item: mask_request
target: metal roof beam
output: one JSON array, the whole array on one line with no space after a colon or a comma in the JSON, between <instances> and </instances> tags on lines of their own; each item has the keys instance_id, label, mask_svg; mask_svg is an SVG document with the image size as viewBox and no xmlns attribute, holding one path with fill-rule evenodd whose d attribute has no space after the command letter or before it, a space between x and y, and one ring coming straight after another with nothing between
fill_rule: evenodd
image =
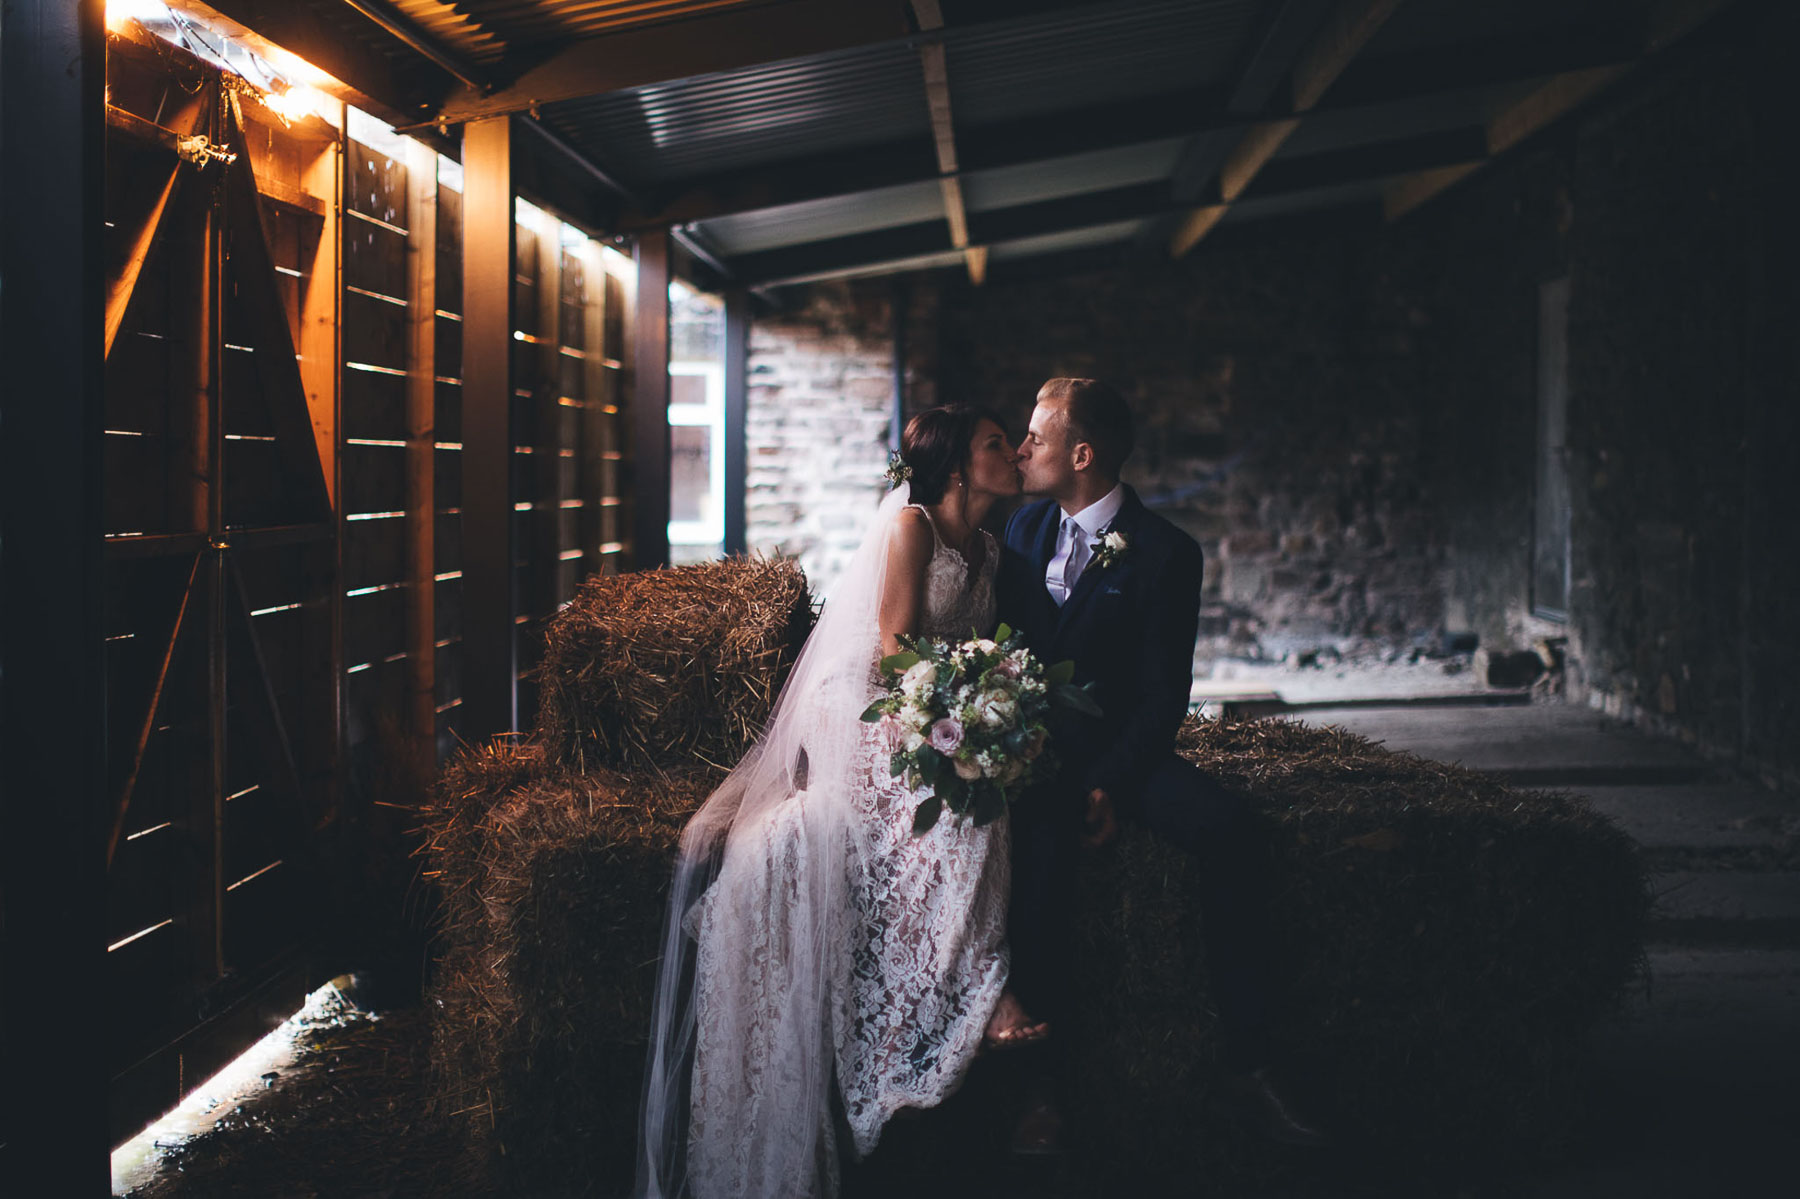
<instances>
[{"instance_id":1,"label":"metal roof beam","mask_svg":"<svg viewBox=\"0 0 1800 1199\"><path fill-rule=\"evenodd\" d=\"M449 95L433 119L452 123L533 110L545 105L674 80L841 50L903 37L907 33L899 6L887 3L845 3L841 0L788 0L784 3L758 6L579 40L526 70L508 85L486 95L467 88Z\"/></svg>"},{"instance_id":2,"label":"metal roof beam","mask_svg":"<svg viewBox=\"0 0 1800 1199\"><path fill-rule=\"evenodd\" d=\"M1395 140L1358 149L1281 160L1243 193L1248 199L1295 194L1462 164L1482 154L1486 133L1480 126ZM821 273L954 251L941 220L933 220L737 256L727 261L735 276L758 286ZM1151 182L969 214L971 242L984 246L1187 210L1188 204L1174 205L1163 181Z\"/></svg>"}]
</instances>

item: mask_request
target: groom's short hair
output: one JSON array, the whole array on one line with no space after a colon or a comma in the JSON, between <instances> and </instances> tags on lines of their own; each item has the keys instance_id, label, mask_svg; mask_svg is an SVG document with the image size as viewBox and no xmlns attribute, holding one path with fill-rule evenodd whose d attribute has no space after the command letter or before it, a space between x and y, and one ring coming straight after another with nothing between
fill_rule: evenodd
<instances>
[{"instance_id":1,"label":"groom's short hair","mask_svg":"<svg viewBox=\"0 0 1800 1199\"><path fill-rule=\"evenodd\" d=\"M1134 447L1134 422L1129 404L1115 388L1100 380L1084 378L1052 378L1041 387L1037 397L1038 401L1054 400L1062 402L1074 441L1085 441L1093 448L1097 464L1105 474L1116 476Z\"/></svg>"}]
</instances>

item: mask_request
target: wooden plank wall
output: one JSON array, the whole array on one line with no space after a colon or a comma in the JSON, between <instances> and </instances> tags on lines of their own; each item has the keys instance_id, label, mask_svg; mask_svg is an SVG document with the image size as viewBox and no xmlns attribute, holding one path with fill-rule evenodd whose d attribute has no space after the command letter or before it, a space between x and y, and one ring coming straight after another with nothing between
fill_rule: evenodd
<instances>
[{"instance_id":1,"label":"wooden plank wall","mask_svg":"<svg viewBox=\"0 0 1800 1199\"><path fill-rule=\"evenodd\" d=\"M128 33L109 37L106 592L109 787L116 800L108 849L109 1042L115 1139L129 1135L291 1010L320 964L353 965L356 918L329 923L338 895L386 900L410 878L407 813L458 740L462 689L462 199L458 166L337 106L332 119L283 120L187 52ZM621 412L629 263L557 220L524 207L515 280L520 315L512 417L521 661L538 662L542 627L588 572L624 566ZM199 165L176 156L177 139L199 133L238 157Z\"/></svg>"},{"instance_id":2,"label":"wooden plank wall","mask_svg":"<svg viewBox=\"0 0 1800 1199\"><path fill-rule=\"evenodd\" d=\"M513 398L515 592L519 601L519 708L522 723L536 715L537 697L532 675L541 660L543 623L572 597L581 578L590 572L619 570L623 556L621 474L623 451L620 407L622 364L617 356L622 339L624 290L597 242L573 231L546 212L524 207L516 231L515 313L518 325Z\"/></svg>"}]
</instances>

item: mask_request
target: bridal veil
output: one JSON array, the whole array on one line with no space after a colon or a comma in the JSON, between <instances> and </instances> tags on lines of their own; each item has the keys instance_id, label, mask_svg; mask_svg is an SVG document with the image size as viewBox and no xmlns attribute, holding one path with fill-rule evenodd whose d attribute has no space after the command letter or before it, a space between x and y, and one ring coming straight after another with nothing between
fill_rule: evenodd
<instances>
[{"instance_id":1,"label":"bridal veil","mask_svg":"<svg viewBox=\"0 0 1800 1199\"><path fill-rule=\"evenodd\" d=\"M833 1131L833 1012L851 949L847 842L856 765L868 770L861 715L879 687L874 669L880 654L878 616L891 537L911 491L904 483L884 498L874 525L836 584L778 699L763 734L691 819L683 832L669 898L655 997L641 1117L636 1194L644 1199L714 1199L710 1180L723 1175L716 1153L731 1153L732 1195L810 1196L835 1190L836 1149ZM773 904L745 903L736 888L714 885L735 849L745 861L778 838L782 876ZM694 1078L697 1020L704 1016L709 1035L738 1037L742 1051L707 1060L705 1078ZM702 1146L692 1161L689 1142L696 1084L707 1096ZM704 995L697 963L702 925L708 954Z\"/></svg>"}]
</instances>

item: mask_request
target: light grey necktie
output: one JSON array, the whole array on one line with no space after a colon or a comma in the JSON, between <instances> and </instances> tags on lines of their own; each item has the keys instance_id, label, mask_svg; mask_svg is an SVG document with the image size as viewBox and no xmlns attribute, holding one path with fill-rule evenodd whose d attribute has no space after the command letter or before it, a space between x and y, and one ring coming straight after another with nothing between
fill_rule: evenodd
<instances>
[{"instance_id":1,"label":"light grey necktie","mask_svg":"<svg viewBox=\"0 0 1800 1199\"><path fill-rule=\"evenodd\" d=\"M1049 589L1054 600L1059 607L1065 603L1072 591L1072 578L1075 574L1075 563L1082 533L1080 526L1070 515L1062 519L1059 529L1057 552L1048 570Z\"/></svg>"}]
</instances>

